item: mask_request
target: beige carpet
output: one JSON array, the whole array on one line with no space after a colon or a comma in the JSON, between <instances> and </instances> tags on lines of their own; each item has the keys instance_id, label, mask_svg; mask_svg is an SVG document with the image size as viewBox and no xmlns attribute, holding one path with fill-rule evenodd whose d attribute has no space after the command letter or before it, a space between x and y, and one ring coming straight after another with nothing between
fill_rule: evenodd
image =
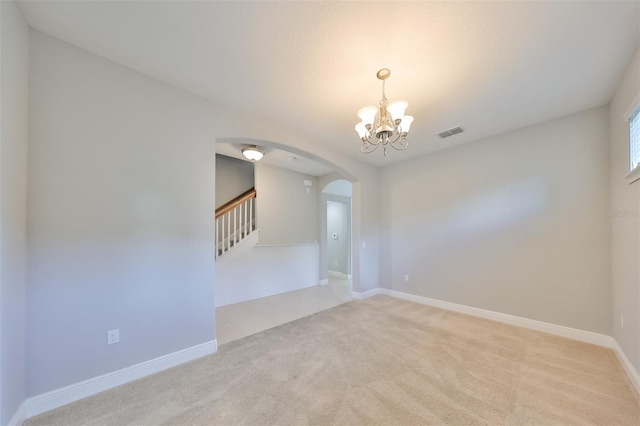
<instances>
[{"instance_id":1,"label":"beige carpet","mask_svg":"<svg viewBox=\"0 0 640 426\"><path fill-rule=\"evenodd\" d=\"M422 424L567 424L640 425L640 401L612 350L383 296L377 296L363 301L354 301L221 346L218 353L97 395L28 420L27 426L92 424L125 425L201 425L222 424L235 425L374 424L397 425Z\"/></svg>"}]
</instances>

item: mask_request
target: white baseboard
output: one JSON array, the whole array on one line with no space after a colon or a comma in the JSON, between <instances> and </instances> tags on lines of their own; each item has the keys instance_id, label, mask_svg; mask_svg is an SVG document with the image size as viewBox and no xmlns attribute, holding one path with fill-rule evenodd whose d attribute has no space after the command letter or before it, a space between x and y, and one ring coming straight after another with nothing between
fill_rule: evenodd
<instances>
[{"instance_id":1,"label":"white baseboard","mask_svg":"<svg viewBox=\"0 0 640 426\"><path fill-rule=\"evenodd\" d=\"M329 281L328 279L321 279L323 280L319 280L318 285L328 285Z\"/></svg>"},{"instance_id":2,"label":"white baseboard","mask_svg":"<svg viewBox=\"0 0 640 426\"><path fill-rule=\"evenodd\" d=\"M620 346L616 340L612 338L613 344L612 348L614 352L618 358L629 378L629 379L639 395L640 395L640 376L633 366Z\"/></svg>"},{"instance_id":3,"label":"white baseboard","mask_svg":"<svg viewBox=\"0 0 640 426\"><path fill-rule=\"evenodd\" d=\"M380 294L384 294L382 291L386 289L377 288L375 288L364 292L360 292L352 291L352 296L354 299L361 300Z\"/></svg>"},{"instance_id":4,"label":"white baseboard","mask_svg":"<svg viewBox=\"0 0 640 426\"><path fill-rule=\"evenodd\" d=\"M23 402L9 422L7 426L22 426L27 417L27 407L25 402Z\"/></svg>"},{"instance_id":5,"label":"white baseboard","mask_svg":"<svg viewBox=\"0 0 640 426\"><path fill-rule=\"evenodd\" d=\"M351 275L336 271L330 270L328 270L328 275L334 277L342 279L351 279Z\"/></svg>"},{"instance_id":6,"label":"white baseboard","mask_svg":"<svg viewBox=\"0 0 640 426\"><path fill-rule=\"evenodd\" d=\"M30 398L25 402L26 408L26 418L34 416L112 388L173 367L216 352L217 348L217 340L213 340L169 354L119 370L96 377Z\"/></svg>"},{"instance_id":7,"label":"white baseboard","mask_svg":"<svg viewBox=\"0 0 640 426\"><path fill-rule=\"evenodd\" d=\"M613 348L612 337L605 335L554 324L544 322L478 308L406 293L394 290L385 289L381 289L381 294L385 294L393 297L456 312L518 326L576 340L610 348Z\"/></svg>"}]
</instances>

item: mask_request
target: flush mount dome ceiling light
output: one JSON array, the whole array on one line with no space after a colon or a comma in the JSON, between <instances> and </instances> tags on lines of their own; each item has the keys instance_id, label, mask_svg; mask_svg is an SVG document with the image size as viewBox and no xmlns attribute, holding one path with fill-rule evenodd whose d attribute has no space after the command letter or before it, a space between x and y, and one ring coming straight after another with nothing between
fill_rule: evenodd
<instances>
[{"instance_id":1,"label":"flush mount dome ceiling light","mask_svg":"<svg viewBox=\"0 0 640 426\"><path fill-rule=\"evenodd\" d=\"M385 94L385 81L390 75L390 70L385 68L378 71L377 78L382 81L382 98L379 103L379 107L371 106L366 106L360 109L357 114L361 120L355 127L355 129L362 141L361 152L366 153L372 153L378 146L382 145L384 154L386 156L388 145L397 150L403 150L407 148L409 144L406 138L414 118L404 113L408 105L407 101L396 101L389 103Z\"/></svg>"},{"instance_id":2,"label":"flush mount dome ceiling light","mask_svg":"<svg viewBox=\"0 0 640 426\"><path fill-rule=\"evenodd\" d=\"M241 151L244 157L251 161L258 161L263 157L264 153L261 147L259 147L255 145L251 145L242 149Z\"/></svg>"}]
</instances>

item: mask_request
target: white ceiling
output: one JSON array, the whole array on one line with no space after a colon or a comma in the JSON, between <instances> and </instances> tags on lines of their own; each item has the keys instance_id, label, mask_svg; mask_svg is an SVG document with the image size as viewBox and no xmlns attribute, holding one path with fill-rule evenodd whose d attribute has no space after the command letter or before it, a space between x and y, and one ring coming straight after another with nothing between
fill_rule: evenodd
<instances>
[{"instance_id":1,"label":"white ceiling","mask_svg":"<svg viewBox=\"0 0 640 426\"><path fill-rule=\"evenodd\" d=\"M97 1L45 2L28 1L20 4L29 25L55 37L233 109L261 115L347 155L379 166L607 103L640 41L640 2L488 2L186 2L164 1L122 2ZM407 152L390 151L386 159L380 151L366 156L359 153L359 141L353 127L358 120L355 112L362 106L379 102L380 86L374 74L383 66L393 70L386 87L389 100L404 99L410 103L407 113L415 116ZM460 124L466 131L442 141L434 134Z\"/></svg>"}]
</instances>

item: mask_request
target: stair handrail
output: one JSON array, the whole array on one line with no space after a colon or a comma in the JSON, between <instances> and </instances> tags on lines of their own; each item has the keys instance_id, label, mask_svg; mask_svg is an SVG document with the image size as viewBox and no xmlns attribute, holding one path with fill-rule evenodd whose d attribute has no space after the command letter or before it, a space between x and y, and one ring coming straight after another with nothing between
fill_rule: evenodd
<instances>
[{"instance_id":1,"label":"stair handrail","mask_svg":"<svg viewBox=\"0 0 640 426\"><path fill-rule=\"evenodd\" d=\"M248 200L257 196L257 192L255 187L248 190L231 200L216 209L215 214L215 220L227 213L234 209L234 208Z\"/></svg>"}]
</instances>

